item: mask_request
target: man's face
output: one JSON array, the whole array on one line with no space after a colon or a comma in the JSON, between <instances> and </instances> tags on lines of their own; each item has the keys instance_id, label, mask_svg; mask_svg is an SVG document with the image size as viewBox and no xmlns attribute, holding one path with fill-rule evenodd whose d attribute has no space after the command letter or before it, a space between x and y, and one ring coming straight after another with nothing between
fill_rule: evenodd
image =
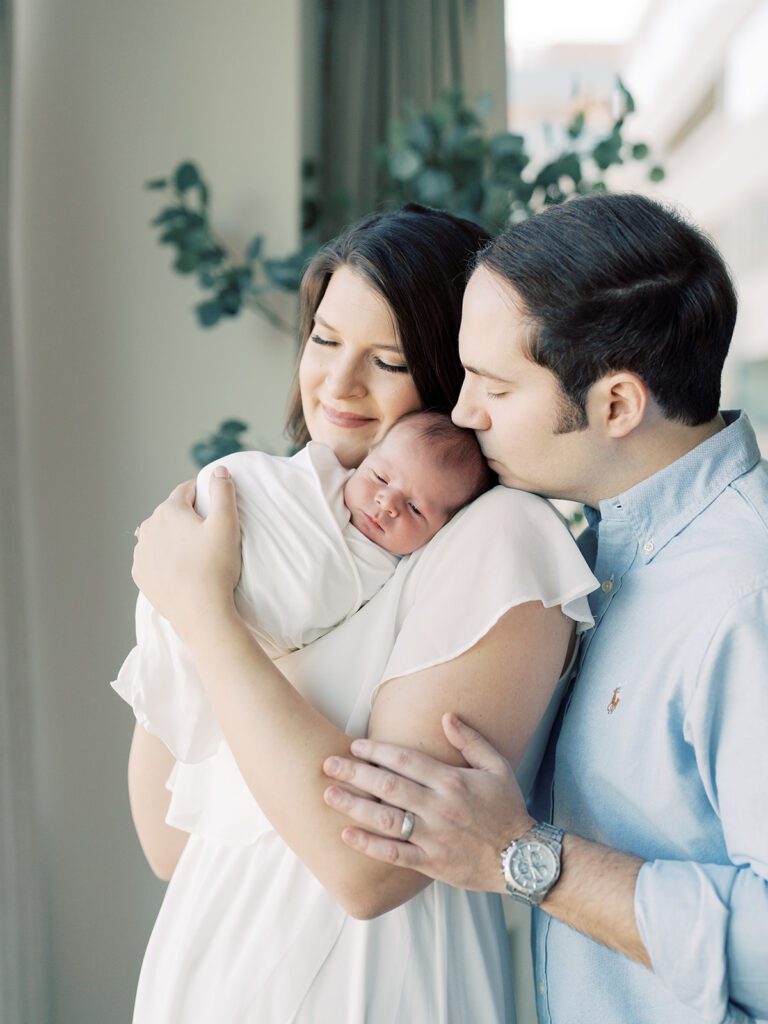
<instances>
[{"instance_id":1,"label":"man's face","mask_svg":"<svg viewBox=\"0 0 768 1024\"><path fill-rule=\"evenodd\" d=\"M551 497L585 500L590 491L589 480L595 472L598 452L591 427L566 433L557 433L563 417L565 400L554 375L525 356L530 325L511 287L482 266L473 273L464 296L459 348L466 375L452 418L457 425L474 430L485 457L504 485Z\"/></svg>"}]
</instances>

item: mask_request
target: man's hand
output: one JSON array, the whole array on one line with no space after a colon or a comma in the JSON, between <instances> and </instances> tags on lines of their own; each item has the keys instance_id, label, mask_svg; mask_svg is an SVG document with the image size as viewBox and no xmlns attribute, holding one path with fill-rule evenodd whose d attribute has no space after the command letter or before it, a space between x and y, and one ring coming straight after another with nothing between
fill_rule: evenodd
<instances>
[{"instance_id":1,"label":"man's hand","mask_svg":"<svg viewBox=\"0 0 768 1024\"><path fill-rule=\"evenodd\" d=\"M500 850L535 824L527 811L511 765L478 733L452 714L445 714L442 721L445 734L470 767L457 769L416 751L371 740L354 740L352 751L360 761L336 757L329 758L324 765L325 774L370 796L356 794L340 786L330 786L325 792L326 803L364 827L346 827L341 836L348 845L370 857L416 870L430 877L461 888L483 891L504 891L499 858ZM406 810L416 817L409 842L399 840Z\"/></svg>"}]
</instances>

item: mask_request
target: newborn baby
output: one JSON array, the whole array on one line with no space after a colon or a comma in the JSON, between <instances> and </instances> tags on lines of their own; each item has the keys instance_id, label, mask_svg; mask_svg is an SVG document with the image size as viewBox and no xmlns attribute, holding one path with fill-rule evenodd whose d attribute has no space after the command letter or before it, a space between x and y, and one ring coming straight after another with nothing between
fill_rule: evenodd
<instances>
[{"instance_id":1,"label":"newborn baby","mask_svg":"<svg viewBox=\"0 0 768 1024\"><path fill-rule=\"evenodd\" d=\"M197 477L196 509L204 517L209 512L208 483L215 464L226 464L236 484L242 537L242 573L234 595L237 608L249 629L273 659L308 644L353 614L390 578L400 558L425 545L457 511L491 486L493 479L472 432L456 427L444 413L416 412L400 419L354 471L343 468L329 447L314 441L288 459L251 451L238 453L205 467ZM136 610L136 643L111 686L133 707L137 719L165 742L178 761L198 762L216 751L221 737L191 656L171 627L140 593Z\"/></svg>"}]
</instances>

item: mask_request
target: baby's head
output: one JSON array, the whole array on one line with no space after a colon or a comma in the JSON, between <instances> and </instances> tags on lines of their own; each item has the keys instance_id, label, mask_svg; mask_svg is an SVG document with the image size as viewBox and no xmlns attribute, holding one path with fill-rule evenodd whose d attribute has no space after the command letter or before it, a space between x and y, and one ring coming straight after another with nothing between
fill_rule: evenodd
<instances>
[{"instance_id":1,"label":"baby's head","mask_svg":"<svg viewBox=\"0 0 768 1024\"><path fill-rule=\"evenodd\" d=\"M494 480L472 431L455 426L448 415L435 412L415 412L407 415L395 423L349 478L344 489L344 500L354 526L367 537L386 550L399 555L407 554L426 544L457 511L491 486Z\"/></svg>"}]
</instances>

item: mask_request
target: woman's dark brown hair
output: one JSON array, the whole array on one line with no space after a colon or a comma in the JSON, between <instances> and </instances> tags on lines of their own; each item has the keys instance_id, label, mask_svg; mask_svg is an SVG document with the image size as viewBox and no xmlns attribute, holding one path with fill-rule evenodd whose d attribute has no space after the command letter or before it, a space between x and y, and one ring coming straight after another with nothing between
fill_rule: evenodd
<instances>
[{"instance_id":1,"label":"woman's dark brown hair","mask_svg":"<svg viewBox=\"0 0 768 1024\"><path fill-rule=\"evenodd\" d=\"M458 357L458 338L462 299L468 273L478 252L491 238L479 224L412 203L399 210L369 215L349 227L320 250L310 262L302 280L300 334L302 342L300 358L312 330L314 316L333 273L345 265L359 274L384 298L392 313L404 357L424 407L447 412L456 404L464 374ZM309 438L302 411L297 369L290 400L286 432L295 445L302 446Z\"/></svg>"}]
</instances>

